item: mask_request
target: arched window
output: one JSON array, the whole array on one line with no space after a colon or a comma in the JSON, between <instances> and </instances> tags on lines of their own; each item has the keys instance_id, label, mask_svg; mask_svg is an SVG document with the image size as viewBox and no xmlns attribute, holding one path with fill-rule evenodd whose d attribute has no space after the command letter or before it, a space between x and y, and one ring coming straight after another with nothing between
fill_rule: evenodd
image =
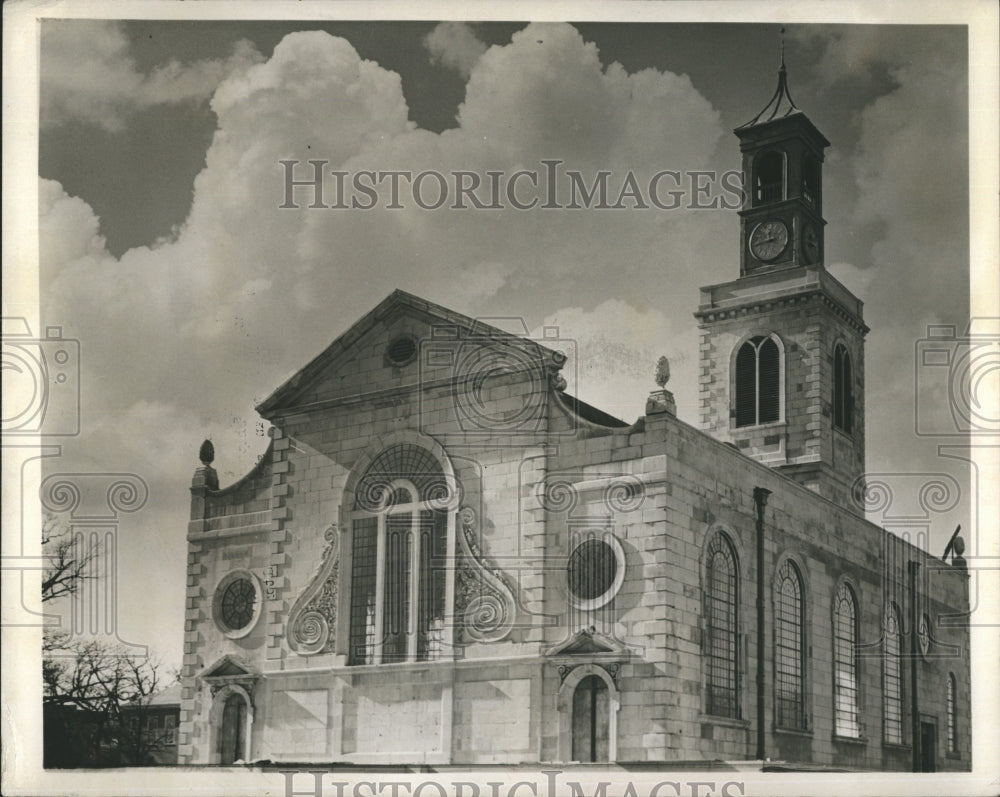
<instances>
[{"instance_id":1,"label":"arched window","mask_svg":"<svg viewBox=\"0 0 1000 797\"><path fill-rule=\"evenodd\" d=\"M845 583L840 586L836 594L834 605L834 693L835 733L841 736L856 737L860 735L858 716L857 619L857 603L852 589Z\"/></svg>"},{"instance_id":2,"label":"arched window","mask_svg":"<svg viewBox=\"0 0 1000 797\"><path fill-rule=\"evenodd\" d=\"M707 553L705 596L705 617L706 705L707 714L735 718L739 716L738 693L739 688L738 643L738 575L736 555L728 539L721 533L716 533L710 542Z\"/></svg>"},{"instance_id":3,"label":"arched window","mask_svg":"<svg viewBox=\"0 0 1000 797\"><path fill-rule=\"evenodd\" d=\"M391 446L376 457L357 484L352 519L352 537L349 663L362 664L439 659L444 647L448 506L452 493L440 463L426 449L407 443Z\"/></svg>"},{"instance_id":4,"label":"arched window","mask_svg":"<svg viewBox=\"0 0 1000 797\"><path fill-rule=\"evenodd\" d=\"M957 735L956 714L956 701L957 683L954 673L948 673L946 713L947 729L947 748L949 753L958 753Z\"/></svg>"},{"instance_id":5,"label":"arched window","mask_svg":"<svg viewBox=\"0 0 1000 797\"><path fill-rule=\"evenodd\" d=\"M736 426L741 427L778 421L780 417L781 352L774 337L756 336L743 343L737 354L735 380L735 405Z\"/></svg>"},{"instance_id":6,"label":"arched window","mask_svg":"<svg viewBox=\"0 0 1000 797\"><path fill-rule=\"evenodd\" d=\"M834 426L848 433L852 432L854 405L852 364L849 352L843 344L837 343L834 354L834 375L833 418Z\"/></svg>"},{"instance_id":7,"label":"arched window","mask_svg":"<svg viewBox=\"0 0 1000 797\"><path fill-rule=\"evenodd\" d=\"M786 559L779 568L775 608L775 644L776 720L779 727L803 730L806 726L804 695L805 650L804 639L804 609L802 579L797 567L791 560Z\"/></svg>"},{"instance_id":8,"label":"arched window","mask_svg":"<svg viewBox=\"0 0 1000 797\"><path fill-rule=\"evenodd\" d=\"M784 157L782 153L776 152L768 152L761 155L756 161L753 200L754 206L780 201L785 198L784 185Z\"/></svg>"},{"instance_id":9,"label":"arched window","mask_svg":"<svg viewBox=\"0 0 1000 797\"><path fill-rule=\"evenodd\" d=\"M883 658L884 720L885 742L892 744L903 744L902 652L899 617L895 606L890 606L886 613L884 623L884 654Z\"/></svg>"}]
</instances>

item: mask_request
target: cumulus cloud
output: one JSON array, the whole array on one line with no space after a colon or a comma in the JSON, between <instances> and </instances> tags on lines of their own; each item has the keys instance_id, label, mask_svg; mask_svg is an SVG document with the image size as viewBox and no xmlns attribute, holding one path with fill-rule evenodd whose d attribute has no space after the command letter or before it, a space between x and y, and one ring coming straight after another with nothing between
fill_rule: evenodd
<instances>
[{"instance_id":1,"label":"cumulus cloud","mask_svg":"<svg viewBox=\"0 0 1000 797\"><path fill-rule=\"evenodd\" d=\"M237 70L220 82L211 100L219 125L195 183L192 209L174 239L132 249L116 260L107 253L91 208L51 181L42 181L42 263L47 317L84 340L88 412L100 413L164 395L197 426L222 413L234 416L233 427L218 431L219 468L249 467L256 453L246 448L240 428L257 423L251 407L396 286L477 316L487 305L525 315L529 328L553 310L552 295L580 310L578 335L589 321L605 333L594 352L625 336L653 341L624 360L656 364L668 316L689 313L706 272L688 273L692 250L725 265L728 242L719 243L716 215L639 211L426 211L410 203L400 210L280 210L284 189L281 159L324 158L328 169L470 170L540 168L538 159L554 156L591 178L601 169L647 171L653 168L701 168L708 164L722 130L717 113L685 77L648 70L632 75L618 65L602 66L595 49L569 25L531 25L504 47L493 47L473 66L457 128L436 134L413 127L398 74L362 59L348 42L318 31L288 34L267 61ZM646 305L649 274L674 275L655 315ZM630 305L592 307L592 295L603 289ZM635 414L652 382L643 371L643 387L622 412ZM632 326L614 329L627 316Z\"/></svg>"},{"instance_id":2,"label":"cumulus cloud","mask_svg":"<svg viewBox=\"0 0 1000 797\"><path fill-rule=\"evenodd\" d=\"M129 53L128 40L119 22L100 20L45 20L41 27L41 98L40 121L43 126L54 126L70 119L92 123L112 132L122 130L128 117L136 111L147 107L209 98L225 76L242 70L263 59L251 43L241 40L228 58L197 61L188 65L173 61L147 72L141 71Z\"/></svg>"},{"instance_id":3,"label":"cumulus cloud","mask_svg":"<svg viewBox=\"0 0 1000 797\"><path fill-rule=\"evenodd\" d=\"M644 413L646 396L657 388L654 378L659 357L666 355L670 361L671 378L667 388L675 394L679 415L693 422L697 405L697 364L692 356L696 343L694 335L683 334L683 325L678 325L656 308L647 306L641 309L619 299L607 299L589 311L579 306L563 308L549 315L532 334L537 339L543 339L544 327L557 327L559 343L554 345L568 355L562 374L567 378L567 392L629 423L633 422Z\"/></svg>"},{"instance_id":4,"label":"cumulus cloud","mask_svg":"<svg viewBox=\"0 0 1000 797\"><path fill-rule=\"evenodd\" d=\"M629 169L644 179L657 169L710 169L724 130L718 113L685 75L602 64L596 47L569 25L530 25L507 44L465 57L468 80L456 127L437 134L411 124L399 75L359 56L350 43L319 31L288 34L267 61L197 67L215 80L211 103L219 124L196 182L190 214L173 239L130 250L117 259L107 252L92 208L50 180L41 184L41 258L45 323L58 324L81 341L85 426L95 432L82 443L89 463L104 470L133 468L157 483L184 491L202 437L213 436L222 483L241 477L267 445L252 407L393 289L402 288L471 315L522 314L529 329L549 324L577 345L575 394L630 422L641 414L659 356L669 356L680 418L696 423L697 343L692 315L701 285L733 279L738 265L737 225L733 211L424 210L409 202L399 210L308 209L308 188L297 188L301 209L284 209L284 159L300 160L298 179L309 176L309 158L326 160L325 170L471 171L536 169L550 157L592 180L601 169L614 172L616 185ZM964 271L960 236L936 241L927 179L951 201L959 201L961 186L947 183L958 144L939 128L960 99L945 90L950 72L898 61L894 87L872 99L859 115L860 145L837 166L857 177L849 202L827 202L831 224L878 229L867 260L840 264L834 271L864 299L879 328L912 330L961 290L941 266L953 258ZM54 90L48 114L74 113L107 126L143 104L196 96L194 76L172 94L129 61L120 28L102 23L80 70L102 78L88 96L94 111ZM910 367L872 335L867 372L897 390L912 374ZM51 87L70 86L69 65L48 41L42 70ZM912 310L898 301L898 284L916 274L928 279L928 296ZM463 35L452 30L427 47L450 65ZM162 521L176 532L186 523L184 502L171 493ZM869 452L885 452L898 428L869 429ZM942 163L929 163L923 152L940 152ZM141 444L120 446L121 435Z\"/></svg>"},{"instance_id":5,"label":"cumulus cloud","mask_svg":"<svg viewBox=\"0 0 1000 797\"><path fill-rule=\"evenodd\" d=\"M866 403L870 414L878 410L885 421L867 427L867 469L874 471L918 469L946 471L968 486L968 468L937 453L938 439L915 436L915 407L935 407L939 430L948 428L946 380L927 377L916 357L917 342L926 337L929 325L945 323L964 329L969 313L967 66L962 31L944 27L922 30L897 25L889 32L864 26L841 26L802 34L819 57L811 94L846 92L859 98L859 109L853 121L858 136L853 150L835 152L826 169L842 169L853 177L842 195L825 199L830 225L854 231L854 262L831 264L830 270L865 301L865 317L871 327L866 346ZM967 488L952 521L966 523L972 509ZM940 519L942 534L949 524Z\"/></svg>"},{"instance_id":6,"label":"cumulus cloud","mask_svg":"<svg viewBox=\"0 0 1000 797\"><path fill-rule=\"evenodd\" d=\"M430 54L432 63L439 63L454 69L464 77L468 77L477 61L487 49L486 44L479 40L471 26L467 23L453 22L441 22L424 38L424 45Z\"/></svg>"},{"instance_id":7,"label":"cumulus cloud","mask_svg":"<svg viewBox=\"0 0 1000 797\"><path fill-rule=\"evenodd\" d=\"M834 150L828 169L844 169L853 175L852 193L827 204L830 223L866 232L857 239L868 243L868 250L857 253L855 265L862 269L876 268L868 299L871 309L894 323L967 314L968 230L967 63L960 31L942 27L923 31L897 25L890 33L872 26L837 26L817 32L803 27L797 35L818 54L816 71L808 92L818 96L848 87L860 100L855 120L857 142L853 151ZM904 308L897 300L896 287L919 277L925 286Z\"/></svg>"}]
</instances>

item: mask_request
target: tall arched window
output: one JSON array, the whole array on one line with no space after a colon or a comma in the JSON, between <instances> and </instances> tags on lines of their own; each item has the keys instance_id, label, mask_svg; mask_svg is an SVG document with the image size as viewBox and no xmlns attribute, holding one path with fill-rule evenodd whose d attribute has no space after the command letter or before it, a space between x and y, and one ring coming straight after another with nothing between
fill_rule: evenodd
<instances>
[{"instance_id":1,"label":"tall arched window","mask_svg":"<svg viewBox=\"0 0 1000 797\"><path fill-rule=\"evenodd\" d=\"M853 376L851 358L849 353L843 344L838 343L835 348L834 357L834 375L833 418L834 426L848 433L852 432L854 411Z\"/></svg>"},{"instance_id":2,"label":"tall arched window","mask_svg":"<svg viewBox=\"0 0 1000 797\"><path fill-rule=\"evenodd\" d=\"M784 199L784 157L782 153L776 152L768 152L761 155L756 161L753 200L754 206L780 201Z\"/></svg>"},{"instance_id":3,"label":"tall arched window","mask_svg":"<svg viewBox=\"0 0 1000 797\"><path fill-rule=\"evenodd\" d=\"M947 748L949 753L958 753L957 735L956 714L956 701L957 683L954 673L948 673L946 713L947 729Z\"/></svg>"},{"instance_id":4,"label":"tall arched window","mask_svg":"<svg viewBox=\"0 0 1000 797\"><path fill-rule=\"evenodd\" d=\"M861 734L858 718L857 603L852 589L845 583L840 586L836 594L834 605L834 691L835 733L840 736L857 737Z\"/></svg>"},{"instance_id":5,"label":"tall arched window","mask_svg":"<svg viewBox=\"0 0 1000 797\"><path fill-rule=\"evenodd\" d=\"M804 637L804 607L802 581L798 568L791 560L786 559L779 568L775 607L775 646L776 720L779 727L803 730L806 726L804 694L805 650Z\"/></svg>"},{"instance_id":6,"label":"tall arched window","mask_svg":"<svg viewBox=\"0 0 1000 797\"><path fill-rule=\"evenodd\" d=\"M731 544L723 533L716 533L710 542L707 552L705 603L706 710L708 714L735 718L739 716L738 692L739 688L738 639L738 568L736 556Z\"/></svg>"},{"instance_id":7,"label":"tall arched window","mask_svg":"<svg viewBox=\"0 0 1000 797\"><path fill-rule=\"evenodd\" d=\"M756 336L743 343L737 354L735 380L735 414L737 427L774 422L780 420L780 405L781 355L779 347L773 337Z\"/></svg>"},{"instance_id":8,"label":"tall arched window","mask_svg":"<svg viewBox=\"0 0 1000 797\"><path fill-rule=\"evenodd\" d=\"M452 491L439 462L425 449L408 443L391 446L375 458L356 485L352 521L351 593L350 598L350 664L362 664L439 659L444 647L448 509Z\"/></svg>"},{"instance_id":9,"label":"tall arched window","mask_svg":"<svg viewBox=\"0 0 1000 797\"><path fill-rule=\"evenodd\" d=\"M902 663L902 654L899 616L895 606L890 606L887 610L884 623L884 654L883 658L884 720L885 742L892 744L903 744L903 703L902 686L903 682Z\"/></svg>"}]
</instances>

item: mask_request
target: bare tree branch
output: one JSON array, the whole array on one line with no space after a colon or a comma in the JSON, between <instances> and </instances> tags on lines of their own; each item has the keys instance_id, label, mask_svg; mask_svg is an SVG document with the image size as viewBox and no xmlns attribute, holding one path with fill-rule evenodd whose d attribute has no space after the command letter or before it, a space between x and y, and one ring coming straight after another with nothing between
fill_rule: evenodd
<instances>
[{"instance_id":1,"label":"bare tree branch","mask_svg":"<svg viewBox=\"0 0 1000 797\"><path fill-rule=\"evenodd\" d=\"M41 537L45 567L42 578L42 601L45 602L76 593L80 588L84 580L95 577L90 567L98 552L97 547L86 549L77 543L66 525L53 515L46 513L43 518Z\"/></svg>"},{"instance_id":2,"label":"bare tree branch","mask_svg":"<svg viewBox=\"0 0 1000 797\"><path fill-rule=\"evenodd\" d=\"M137 655L99 640L72 640L66 632L48 631L43 642L43 674L44 704L64 709L85 711L93 729L89 741L91 758L99 765L102 761L102 750L112 743L131 763L143 763L151 752L162 748L167 742L167 733L151 733L147 727L150 699L159 686L159 662L149 657Z\"/></svg>"}]
</instances>

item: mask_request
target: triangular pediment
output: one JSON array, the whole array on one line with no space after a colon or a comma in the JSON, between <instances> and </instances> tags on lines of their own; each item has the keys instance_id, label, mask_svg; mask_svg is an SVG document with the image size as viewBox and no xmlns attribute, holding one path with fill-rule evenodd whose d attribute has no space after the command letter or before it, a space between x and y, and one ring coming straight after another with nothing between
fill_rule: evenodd
<instances>
[{"instance_id":1,"label":"triangular pediment","mask_svg":"<svg viewBox=\"0 0 1000 797\"><path fill-rule=\"evenodd\" d=\"M199 677L209 681L217 679L251 679L259 677L259 673L231 656L227 655L218 660L204 669L199 673Z\"/></svg>"},{"instance_id":2,"label":"triangular pediment","mask_svg":"<svg viewBox=\"0 0 1000 797\"><path fill-rule=\"evenodd\" d=\"M485 346L518 350L507 362L535 368L540 361L549 370L558 370L562 363L562 356L537 342L425 300L400 290L396 290L342 334L322 352L278 388L255 409L268 420L291 410L313 408L383 391L414 389L453 374L457 362L448 354L465 346Z\"/></svg>"},{"instance_id":3,"label":"triangular pediment","mask_svg":"<svg viewBox=\"0 0 1000 797\"><path fill-rule=\"evenodd\" d=\"M590 628L581 630L563 642L549 649L545 655L551 658L558 657L571 657L575 656L588 657L614 655L627 655L628 651L621 643Z\"/></svg>"}]
</instances>

